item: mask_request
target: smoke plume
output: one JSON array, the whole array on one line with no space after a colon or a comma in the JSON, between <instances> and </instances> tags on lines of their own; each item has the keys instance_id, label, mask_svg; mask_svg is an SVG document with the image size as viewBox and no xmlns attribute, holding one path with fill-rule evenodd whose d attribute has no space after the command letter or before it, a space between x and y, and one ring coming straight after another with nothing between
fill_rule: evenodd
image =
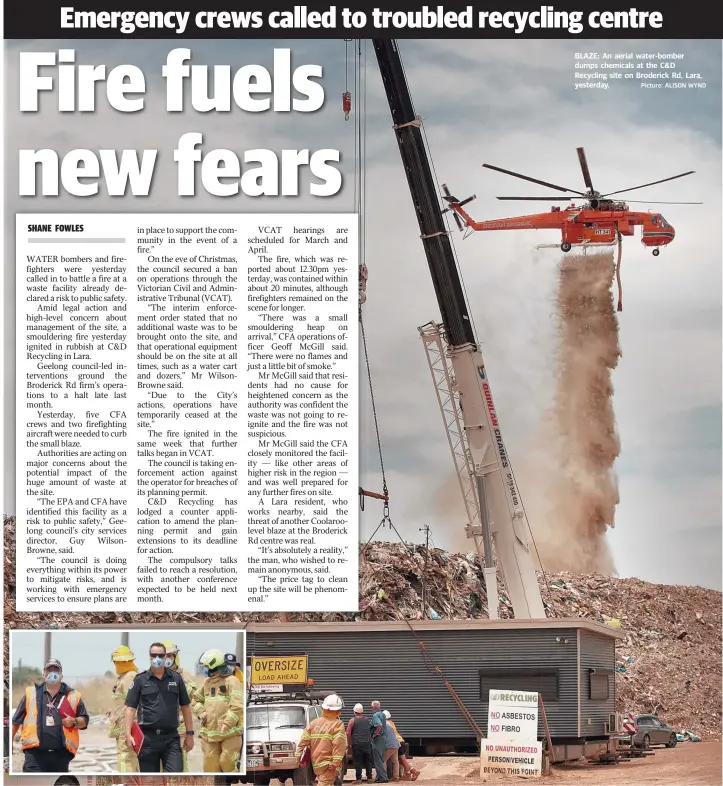
<instances>
[{"instance_id":1,"label":"smoke plume","mask_svg":"<svg viewBox=\"0 0 723 786\"><path fill-rule=\"evenodd\" d=\"M558 292L559 343L556 361L556 388L553 409L545 417L534 445L524 461L525 485L522 490L542 565L548 571L595 572L614 575L615 569L606 541L607 529L614 526L615 511L619 498L613 466L621 448L615 426L611 375L621 354L618 341L618 326L610 287L615 268L613 253L590 253L586 255L565 255L560 269Z\"/></svg>"}]
</instances>

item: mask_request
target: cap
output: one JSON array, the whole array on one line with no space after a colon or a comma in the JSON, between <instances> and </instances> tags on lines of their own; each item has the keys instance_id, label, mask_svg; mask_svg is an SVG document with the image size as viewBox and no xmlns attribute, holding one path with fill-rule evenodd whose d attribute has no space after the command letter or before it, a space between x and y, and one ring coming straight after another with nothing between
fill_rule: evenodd
<instances>
[{"instance_id":1,"label":"cap","mask_svg":"<svg viewBox=\"0 0 723 786\"><path fill-rule=\"evenodd\" d=\"M59 660L52 658L45 663L44 670L45 672L49 669L55 669L62 672L62 665Z\"/></svg>"}]
</instances>

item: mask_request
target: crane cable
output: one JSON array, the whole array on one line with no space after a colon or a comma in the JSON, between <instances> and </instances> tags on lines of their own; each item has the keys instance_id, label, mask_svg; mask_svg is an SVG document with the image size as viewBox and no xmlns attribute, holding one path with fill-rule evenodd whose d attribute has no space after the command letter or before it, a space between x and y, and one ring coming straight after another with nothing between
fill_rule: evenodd
<instances>
[{"instance_id":1,"label":"crane cable","mask_svg":"<svg viewBox=\"0 0 723 786\"><path fill-rule=\"evenodd\" d=\"M452 249L465 299L469 300L451 229L449 216L445 216L444 220ZM440 180L437 174L431 149L423 121L420 128L433 176L439 188ZM549 591L548 577L542 562L532 529L528 521L528 529L541 571L543 579ZM619 277L619 270L622 251L622 238L619 233L618 238L619 245L618 272L618 290L619 294L618 305L618 311L622 311L622 287ZM472 314L469 313L470 320L475 337L478 335ZM399 54L404 80L408 82L400 50ZM527 519L524 503L518 486L521 506L525 512L525 516ZM517 483L510 461L510 468L515 484ZM545 607L552 611L552 607L545 603ZM417 116L414 106L412 106L413 113Z\"/></svg>"},{"instance_id":2,"label":"crane cable","mask_svg":"<svg viewBox=\"0 0 723 786\"><path fill-rule=\"evenodd\" d=\"M389 510L389 496L374 388L362 307L366 300L366 285L368 274L366 263L366 218L365 203L366 181L366 64L367 51L365 40L362 48L362 39L356 39L354 48L354 88L357 98L354 128L355 161L354 176L354 210L359 216L358 250L359 254L359 302L358 317L365 364L369 387L376 442L382 480L382 493L378 494L359 489L360 509L364 511L364 501L367 496L383 500L384 506L381 521L362 548L362 558L366 553L367 547L381 527L388 525L411 554L411 549L392 522ZM344 95L343 108L347 118L347 110L351 108L351 97L348 92L348 77ZM346 68L348 73L348 65L349 40L345 39L346 53L347 57Z\"/></svg>"}]
</instances>

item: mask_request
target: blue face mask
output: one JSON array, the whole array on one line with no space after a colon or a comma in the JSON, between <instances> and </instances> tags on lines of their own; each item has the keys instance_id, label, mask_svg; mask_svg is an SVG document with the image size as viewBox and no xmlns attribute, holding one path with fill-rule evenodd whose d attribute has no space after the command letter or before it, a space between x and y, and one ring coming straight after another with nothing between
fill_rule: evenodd
<instances>
[{"instance_id":1,"label":"blue face mask","mask_svg":"<svg viewBox=\"0 0 723 786\"><path fill-rule=\"evenodd\" d=\"M45 679L46 683L53 685L59 683L61 679L61 675L56 672L51 672L47 674Z\"/></svg>"},{"instance_id":2,"label":"blue face mask","mask_svg":"<svg viewBox=\"0 0 723 786\"><path fill-rule=\"evenodd\" d=\"M169 669L173 667L175 662L173 658L167 658L164 662L165 667Z\"/></svg>"},{"instance_id":3,"label":"blue face mask","mask_svg":"<svg viewBox=\"0 0 723 786\"><path fill-rule=\"evenodd\" d=\"M161 668L164 664L164 659L161 655L156 657L151 658L151 665L155 668Z\"/></svg>"}]
</instances>

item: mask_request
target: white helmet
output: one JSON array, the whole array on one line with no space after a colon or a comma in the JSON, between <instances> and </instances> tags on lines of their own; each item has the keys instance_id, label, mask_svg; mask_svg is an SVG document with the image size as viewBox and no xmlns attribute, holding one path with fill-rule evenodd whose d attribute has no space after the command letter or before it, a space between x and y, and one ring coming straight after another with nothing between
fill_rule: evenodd
<instances>
[{"instance_id":1,"label":"white helmet","mask_svg":"<svg viewBox=\"0 0 723 786\"><path fill-rule=\"evenodd\" d=\"M353 709L354 713L359 713L359 714L363 713L363 705L360 703L355 704L355 705Z\"/></svg>"},{"instance_id":2,"label":"white helmet","mask_svg":"<svg viewBox=\"0 0 723 786\"><path fill-rule=\"evenodd\" d=\"M343 701L341 697L335 694L331 694L325 698L322 705L322 709L333 711L337 711L342 709L343 705Z\"/></svg>"},{"instance_id":3,"label":"white helmet","mask_svg":"<svg viewBox=\"0 0 723 786\"><path fill-rule=\"evenodd\" d=\"M387 719L391 718L391 714L388 710L384 710L383 713Z\"/></svg>"}]
</instances>

